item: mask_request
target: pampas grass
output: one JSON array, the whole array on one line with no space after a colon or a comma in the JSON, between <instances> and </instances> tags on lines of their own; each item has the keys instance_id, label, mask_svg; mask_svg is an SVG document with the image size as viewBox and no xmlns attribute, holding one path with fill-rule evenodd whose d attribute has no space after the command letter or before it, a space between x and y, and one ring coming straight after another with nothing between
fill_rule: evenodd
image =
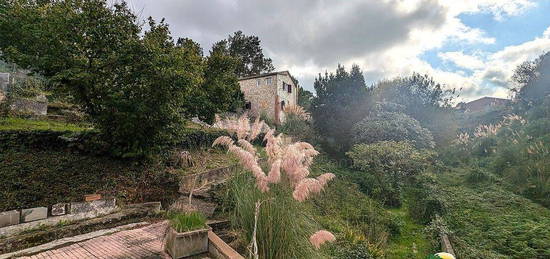
<instances>
[{"instance_id":1,"label":"pampas grass","mask_svg":"<svg viewBox=\"0 0 550 259\"><path fill-rule=\"evenodd\" d=\"M296 105L288 105L284 107L283 112L288 115L293 115L302 120L303 120L307 121L311 119L311 115L308 112L307 113L303 107Z\"/></svg>"},{"instance_id":2,"label":"pampas grass","mask_svg":"<svg viewBox=\"0 0 550 259\"><path fill-rule=\"evenodd\" d=\"M336 240L335 236L331 233L325 230L320 230L313 234L309 239L312 245L317 249L318 249L322 246L321 245L327 242L333 242Z\"/></svg>"},{"instance_id":3,"label":"pampas grass","mask_svg":"<svg viewBox=\"0 0 550 259\"><path fill-rule=\"evenodd\" d=\"M308 239L310 235L316 231L316 223L309 218L308 208L302 203L297 202L293 199L289 188L283 184L273 185L269 192L263 193L256 188L252 176L247 172L242 172L231 179L230 186L230 197L235 206L231 217L232 225L243 231L246 244L253 240L255 203L258 201L264 201L259 210L257 224L256 239L258 247L259 258L266 259L293 258L303 259L318 258L324 258L322 254L315 250Z\"/></svg>"},{"instance_id":4,"label":"pampas grass","mask_svg":"<svg viewBox=\"0 0 550 259\"><path fill-rule=\"evenodd\" d=\"M237 144L229 137L220 137L214 141L213 146L219 145L227 147L229 151L237 156L241 164L254 178L256 188L251 188L249 180L242 180L233 187L236 204L235 215L236 224L245 230L252 243L254 257L269 258L319 258L311 257L314 253L310 246L306 246L307 242L306 237L313 232L303 213L300 203L305 201L313 195L321 193L329 181L336 176L331 173L326 173L315 178L308 177L310 173L309 168L312 164L314 157L319 154L310 143L302 142L293 142L281 134L275 136L275 130L269 128L265 136L268 174L266 174L260 164L256 148L249 142L255 139L263 126L268 127L257 119L251 126L247 117L243 116L235 121L224 121L220 123L235 133L238 139ZM311 236L312 243L317 249L327 241L334 241L334 237L330 232L322 231ZM238 178L246 179L245 175Z\"/></svg>"}]
</instances>

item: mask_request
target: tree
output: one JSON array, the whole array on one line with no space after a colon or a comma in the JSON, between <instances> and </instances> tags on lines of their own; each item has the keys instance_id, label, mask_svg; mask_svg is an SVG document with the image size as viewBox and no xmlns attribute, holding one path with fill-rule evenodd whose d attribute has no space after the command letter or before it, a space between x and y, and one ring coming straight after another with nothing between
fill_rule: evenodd
<instances>
[{"instance_id":1,"label":"tree","mask_svg":"<svg viewBox=\"0 0 550 259\"><path fill-rule=\"evenodd\" d=\"M390 102L399 104L403 106L402 112L419 121L422 126L428 128L434 136L435 140L438 145L444 145L449 144L456 135L458 127L454 117L455 112L451 105L455 97L456 99L455 89L444 89L444 86L434 81L430 76L414 73L412 76L385 81L380 82L374 86L373 97L373 102Z\"/></svg>"},{"instance_id":2,"label":"tree","mask_svg":"<svg viewBox=\"0 0 550 259\"><path fill-rule=\"evenodd\" d=\"M234 111L244 106L244 96L240 89L237 76L234 71L238 65L238 61L233 57L227 55L218 49L212 49L208 57L204 57L204 80L200 87L194 89L195 91L188 99L186 102L189 108L188 113L189 116L197 116L202 120L211 123L214 121L215 114L227 111ZM198 55L202 56L202 50L198 44L189 39L178 39L178 45L192 47Z\"/></svg>"},{"instance_id":3,"label":"tree","mask_svg":"<svg viewBox=\"0 0 550 259\"><path fill-rule=\"evenodd\" d=\"M330 149L334 151L345 151L349 149L351 142L351 130L354 125L365 116L365 111L364 106L366 105L368 93L363 75L359 67L354 65L349 73L345 69L343 66L339 65L334 75L326 73L324 76L319 75L316 79L314 85L317 95L313 100L312 107L312 115L315 127L325 138Z\"/></svg>"},{"instance_id":4,"label":"tree","mask_svg":"<svg viewBox=\"0 0 550 259\"><path fill-rule=\"evenodd\" d=\"M239 63L235 71L238 76L241 77L260 74L273 71L274 67L271 59L264 56L263 50L260 44L261 42L257 36L247 36L241 31L237 31L226 39L215 43L213 47L213 52L220 52L233 57L237 59Z\"/></svg>"},{"instance_id":5,"label":"tree","mask_svg":"<svg viewBox=\"0 0 550 259\"><path fill-rule=\"evenodd\" d=\"M404 141L408 142L417 148L434 148L434 143L432 135L429 130L422 127L418 121L405 114L397 112L390 112L382 111L368 116L355 125L352 129L354 144L371 144L382 141Z\"/></svg>"},{"instance_id":6,"label":"tree","mask_svg":"<svg viewBox=\"0 0 550 259\"><path fill-rule=\"evenodd\" d=\"M383 141L372 144L363 144L355 145L350 151L346 153L353 161L353 167L369 175L362 175L366 178L361 184L363 189L389 206L400 206L400 202L401 190L404 183L427 168L432 162L433 152L425 151L420 152L407 142ZM374 176L374 182L369 180L368 176Z\"/></svg>"},{"instance_id":7,"label":"tree","mask_svg":"<svg viewBox=\"0 0 550 259\"><path fill-rule=\"evenodd\" d=\"M44 76L56 87L52 90L68 93L90 117L106 141L112 144L115 153L121 155L140 155L148 153L156 148L176 141L184 125L185 116L197 115L197 107L205 107L214 100L208 94L210 89L219 89L221 82L229 84L228 88L235 88L235 77L226 71L232 65L223 57L214 57L206 63L199 45L188 39L174 43L167 24L162 21L158 23L150 18L148 22L149 29L145 32L125 2L109 5L106 0L76 0L42 1L11 0L0 5L0 48L1 58ZM228 98L222 98L214 110L224 109Z\"/></svg>"},{"instance_id":8,"label":"tree","mask_svg":"<svg viewBox=\"0 0 550 259\"><path fill-rule=\"evenodd\" d=\"M307 111L311 111L311 108L314 97L313 93L309 91L304 89L300 89L298 95L298 105L302 107Z\"/></svg>"},{"instance_id":9,"label":"tree","mask_svg":"<svg viewBox=\"0 0 550 259\"><path fill-rule=\"evenodd\" d=\"M512 89L517 93L515 99L526 109L542 104L547 97L550 96L550 52L542 55L534 61L527 61L517 67L513 76L513 79L518 85L517 89Z\"/></svg>"}]
</instances>

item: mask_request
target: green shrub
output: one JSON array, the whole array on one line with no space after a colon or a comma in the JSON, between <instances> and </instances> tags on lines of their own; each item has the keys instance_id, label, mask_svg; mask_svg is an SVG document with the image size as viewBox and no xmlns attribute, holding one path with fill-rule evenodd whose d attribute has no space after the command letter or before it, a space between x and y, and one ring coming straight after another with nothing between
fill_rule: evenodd
<instances>
[{"instance_id":1,"label":"green shrub","mask_svg":"<svg viewBox=\"0 0 550 259\"><path fill-rule=\"evenodd\" d=\"M281 126L277 128L279 132L283 133L294 138L297 141L304 141L310 143L317 143L316 134L311 125L309 121L304 120L293 114L287 114L285 122Z\"/></svg>"},{"instance_id":2,"label":"green shrub","mask_svg":"<svg viewBox=\"0 0 550 259\"><path fill-rule=\"evenodd\" d=\"M435 175L427 172L417 176L406 188L407 208L410 217L416 221L423 224L427 224L434 219L436 214L443 214L445 211L445 207L439 196L440 188L438 188L435 177Z\"/></svg>"},{"instance_id":3,"label":"green shrub","mask_svg":"<svg viewBox=\"0 0 550 259\"><path fill-rule=\"evenodd\" d=\"M466 181L473 184L486 182L491 180L493 179L492 175L488 172L480 168L474 168L470 170L466 177Z\"/></svg>"},{"instance_id":4,"label":"green shrub","mask_svg":"<svg viewBox=\"0 0 550 259\"><path fill-rule=\"evenodd\" d=\"M370 253L368 247L364 244L353 244L355 245L341 246L337 247L334 252L334 257L336 258L349 259L370 259L374 258Z\"/></svg>"},{"instance_id":5,"label":"green shrub","mask_svg":"<svg viewBox=\"0 0 550 259\"><path fill-rule=\"evenodd\" d=\"M206 218L199 212L191 212L187 213L177 213L169 216L170 223L173 228L178 232L186 232L201 229L207 228L206 222Z\"/></svg>"},{"instance_id":6,"label":"green shrub","mask_svg":"<svg viewBox=\"0 0 550 259\"><path fill-rule=\"evenodd\" d=\"M356 145L347 154L353 161L353 168L363 171L363 174L371 174L376 182L368 188L368 193L380 200L385 204L389 206L399 206L401 203L401 190L404 183L410 178L421 172L429 166L432 162L433 152L425 151L419 151L406 142L384 141L369 145L363 144Z\"/></svg>"},{"instance_id":7,"label":"green shrub","mask_svg":"<svg viewBox=\"0 0 550 259\"><path fill-rule=\"evenodd\" d=\"M403 113L391 112L383 112L383 111L367 117L356 124L352 129L355 144L370 144L382 141L407 141L417 148L433 148L435 144L432 135L429 130L422 127L418 121Z\"/></svg>"}]
</instances>

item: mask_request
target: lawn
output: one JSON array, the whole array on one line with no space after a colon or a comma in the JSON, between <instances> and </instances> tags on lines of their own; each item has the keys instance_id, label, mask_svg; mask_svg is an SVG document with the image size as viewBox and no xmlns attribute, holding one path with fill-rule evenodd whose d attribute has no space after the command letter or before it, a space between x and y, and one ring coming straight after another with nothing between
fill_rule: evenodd
<instances>
[{"instance_id":1,"label":"lawn","mask_svg":"<svg viewBox=\"0 0 550 259\"><path fill-rule=\"evenodd\" d=\"M45 120L26 119L22 118L15 118L9 117L7 118L0 118L0 131L5 130L22 130L26 131L37 130L63 131L78 132L91 129L92 128L83 124L76 124L57 121Z\"/></svg>"}]
</instances>

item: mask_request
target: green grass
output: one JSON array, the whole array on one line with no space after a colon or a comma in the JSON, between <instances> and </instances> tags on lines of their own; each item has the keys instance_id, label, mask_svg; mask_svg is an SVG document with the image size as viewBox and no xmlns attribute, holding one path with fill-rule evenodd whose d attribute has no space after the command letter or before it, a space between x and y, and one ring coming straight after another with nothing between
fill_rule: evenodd
<instances>
[{"instance_id":1,"label":"green grass","mask_svg":"<svg viewBox=\"0 0 550 259\"><path fill-rule=\"evenodd\" d=\"M446 212L443 217L451 233L451 241L458 258L550 258L550 210L528 199L513 193L502 186L498 181L474 184L469 184L466 180L469 174L468 170L460 170L456 169L439 175L440 197L445 204Z\"/></svg>"},{"instance_id":2,"label":"green grass","mask_svg":"<svg viewBox=\"0 0 550 259\"><path fill-rule=\"evenodd\" d=\"M9 117L7 118L0 118L0 130L29 130L27 131L36 130L64 131L78 132L91 129L91 128L85 126L69 123L57 121L41 120L28 119L18 118L13 118Z\"/></svg>"},{"instance_id":3,"label":"green grass","mask_svg":"<svg viewBox=\"0 0 550 259\"><path fill-rule=\"evenodd\" d=\"M201 213L197 212L191 212L189 213L179 213L169 216L170 222L172 227L179 233L202 229L206 227L206 219Z\"/></svg>"},{"instance_id":4,"label":"green grass","mask_svg":"<svg viewBox=\"0 0 550 259\"><path fill-rule=\"evenodd\" d=\"M387 258L426 258L429 254L433 254L434 250L430 241L427 237L424 231L424 226L418 224L411 219L408 214L407 210L404 205L402 208L396 209L391 209L390 211L393 215L402 220L403 223L400 235L391 241L387 249Z\"/></svg>"}]
</instances>

